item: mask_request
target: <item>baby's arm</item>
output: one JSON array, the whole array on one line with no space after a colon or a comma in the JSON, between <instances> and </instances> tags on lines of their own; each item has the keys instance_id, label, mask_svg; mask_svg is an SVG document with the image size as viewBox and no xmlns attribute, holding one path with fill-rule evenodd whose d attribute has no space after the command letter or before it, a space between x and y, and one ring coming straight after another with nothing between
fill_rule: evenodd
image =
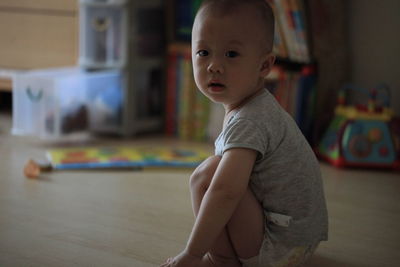
<instances>
[{"instance_id":1,"label":"baby's arm","mask_svg":"<svg viewBox=\"0 0 400 267\"><path fill-rule=\"evenodd\" d=\"M256 158L257 152L253 150L247 149L236 148L228 150L224 153L201 204L199 212L186 248L187 253L194 256L201 257L210 250L219 235L230 219L238 204L247 190L250 176Z\"/></svg>"}]
</instances>

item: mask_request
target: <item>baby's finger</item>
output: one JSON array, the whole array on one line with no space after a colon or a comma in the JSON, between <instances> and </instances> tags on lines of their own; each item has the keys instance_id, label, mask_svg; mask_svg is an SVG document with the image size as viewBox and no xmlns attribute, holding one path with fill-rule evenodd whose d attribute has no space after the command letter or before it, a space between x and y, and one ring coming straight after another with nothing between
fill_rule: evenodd
<instances>
[{"instance_id":1,"label":"baby's finger","mask_svg":"<svg viewBox=\"0 0 400 267\"><path fill-rule=\"evenodd\" d=\"M167 261L159 266L160 267L164 267L168 266L168 259Z\"/></svg>"},{"instance_id":2,"label":"baby's finger","mask_svg":"<svg viewBox=\"0 0 400 267\"><path fill-rule=\"evenodd\" d=\"M166 267L171 266L171 265L173 258L168 258L165 263L164 262L161 266L160 264L160 267Z\"/></svg>"}]
</instances>

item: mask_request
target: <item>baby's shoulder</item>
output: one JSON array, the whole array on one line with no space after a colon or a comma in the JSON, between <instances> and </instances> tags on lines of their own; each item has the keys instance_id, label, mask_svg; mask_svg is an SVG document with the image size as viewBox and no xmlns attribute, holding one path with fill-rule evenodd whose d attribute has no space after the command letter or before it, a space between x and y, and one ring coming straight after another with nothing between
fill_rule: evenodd
<instances>
[{"instance_id":1,"label":"baby's shoulder","mask_svg":"<svg viewBox=\"0 0 400 267\"><path fill-rule=\"evenodd\" d=\"M245 119L253 121L256 124L261 126L264 125L269 124L270 126L276 123L280 123L284 118L284 113L282 109L279 104L275 100L274 96L269 93L258 96L248 103L241 108L240 109L235 116L236 119Z\"/></svg>"}]
</instances>

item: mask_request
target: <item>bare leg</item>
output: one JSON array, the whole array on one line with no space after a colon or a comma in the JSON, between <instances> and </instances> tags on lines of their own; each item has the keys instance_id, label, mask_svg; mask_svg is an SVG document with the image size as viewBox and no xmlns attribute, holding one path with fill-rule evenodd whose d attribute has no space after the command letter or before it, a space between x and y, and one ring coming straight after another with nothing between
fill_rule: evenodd
<instances>
[{"instance_id":1,"label":"bare leg","mask_svg":"<svg viewBox=\"0 0 400 267\"><path fill-rule=\"evenodd\" d=\"M263 212L261 206L256 199L249 188L238 206L224 230L220 235L215 244L208 255L210 260L217 266L242 266L237 258L249 258L258 255L262 242L264 233ZM207 159L195 170L191 177L190 185L191 189L192 205L195 216L197 216L203 198L210 184L221 158L216 156Z\"/></svg>"},{"instance_id":2,"label":"bare leg","mask_svg":"<svg viewBox=\"0 0 400 267\"><path fill-rule=\"evenodd\" d=\"M238 205L230 220L227 225L228 232L235 251L240 258L247 259L258 255L264 239L264 214L262 206L255 197L252 191L248 189L245 195Z\"/></svg>"}]
</instances>

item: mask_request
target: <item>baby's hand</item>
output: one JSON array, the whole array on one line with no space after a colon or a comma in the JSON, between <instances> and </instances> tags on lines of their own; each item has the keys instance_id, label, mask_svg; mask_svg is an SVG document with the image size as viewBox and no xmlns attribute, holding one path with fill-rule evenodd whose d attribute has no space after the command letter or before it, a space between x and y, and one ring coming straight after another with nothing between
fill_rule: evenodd
<instances>
[{"instance_id":1,"label":"baby's hand","mask_svg":"<svg viewBox=\"0 0 400 267\"><path fill-rule=\"evenodd\" d=\"M164 264L160 265L160 267L198 267L205 266L202 257L197 257L189 254L185 251L184 251L180 253L180 254L173 258L169 258Z\"/></svg>"}]
</instances>

